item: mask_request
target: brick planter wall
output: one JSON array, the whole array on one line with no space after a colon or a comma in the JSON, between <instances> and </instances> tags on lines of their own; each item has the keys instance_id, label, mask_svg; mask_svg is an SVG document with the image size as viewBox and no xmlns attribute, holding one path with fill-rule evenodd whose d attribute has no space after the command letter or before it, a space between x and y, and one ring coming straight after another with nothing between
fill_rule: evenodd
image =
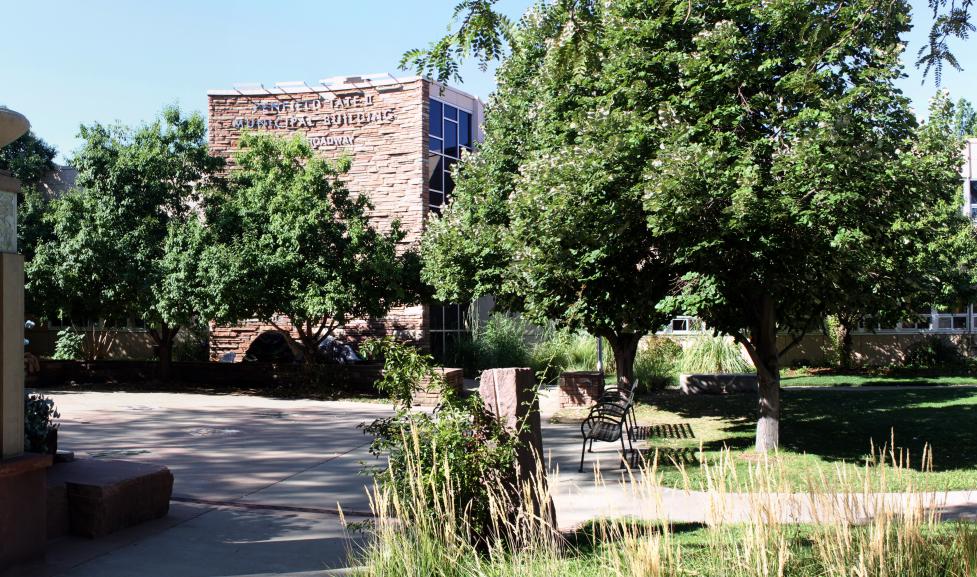
<instances>
[{"instance_id":1,"label":"brick planter wall","mask_svg":"<svg viewBox=\"0 0 977 577\"><path fill-rule=\"evenodd\" d=\"M415 406L436 406L442 402L443 398L439 390L430 388L426 382L421 390L416 392L413 397L412 401ZM445 380L446 386L451 390L460 395L463 389L464 379L463 374L463 370L458 368L441 368L440 370Z\"/></svg>"},{"instance_id":2,"label":"brick planter wall","mask_svg":"<svg viewBox=\"0 0 977 577\"><path fill-rule=\"evenodd\" d=\"M559 400L561 408L572 407L590 406L600 397L604 390L604 384L602 376L597 372L584 372L565 372L560 375L559 382Z\"/></svg>"}]
</instances>

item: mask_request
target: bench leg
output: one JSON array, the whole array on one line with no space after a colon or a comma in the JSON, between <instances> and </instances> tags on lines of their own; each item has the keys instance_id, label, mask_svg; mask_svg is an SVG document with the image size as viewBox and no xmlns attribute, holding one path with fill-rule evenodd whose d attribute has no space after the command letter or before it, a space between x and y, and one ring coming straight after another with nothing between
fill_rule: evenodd
<instances>
[{"instance_id":1,"label":"bench leg","mask_svg":"<svg viewBox=\"0 0 977 577\"><path fill-rule=\"evenodd\" d=\"M621 456L621 463L620 468L623 469L625 468L626 461L628 454L624 441L624 436L622 433L621 438L622 453Z\"/></svg>"},{"instance_id":2,"label":"bench leg","mask_svg":"<svg viewBox=\"0 0 977 577\"><path fill-rule=\"evenodd\" d=\"M587 440L588 439L584 438L582 446L580 465L578 471L582 473L583 471L584 457L586 452L587 444ZM592 439L591 442L592 445Z\"/></svg>"}]
</instances>

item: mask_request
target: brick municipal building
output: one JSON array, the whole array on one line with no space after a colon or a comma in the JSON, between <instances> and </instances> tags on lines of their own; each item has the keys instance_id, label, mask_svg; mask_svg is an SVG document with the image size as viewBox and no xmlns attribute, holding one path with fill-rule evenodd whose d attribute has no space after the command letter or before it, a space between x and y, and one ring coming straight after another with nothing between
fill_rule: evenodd
<instances>
[{"instance_id":1,"label":"brick municipal building","mask_svg":"<svg viewBox=\"0 0 977 577\"><path fill-rule=\"evenodd\" d=\"M449 170L478 140L483 111L481 100L462 92L418 77L402 78L384 75L330 78L313 87L302 82L280 83L271 88L255 85L208 91L208 130L211 153L231 159L243 131L267 132L284 137L301 134L315 151L327 158L349 157L353 161L345 180L350 191L367 195L373 206L372 216L377 227L384 229L397 219L406 233L405 245L416 245L429 218L436 218L455 187ZM391 335L416 341L442 357L464 330L463 318L468 308L455 305L417 305L392 309L384 319L359 319L344 327L343 333L351 337ZM256 335L274 328L254 320L231 326L211 326L210 351L211 359L240 359ZM281 326L290 326L285 318L275 320Z\"/></svg>"}]
</instances>

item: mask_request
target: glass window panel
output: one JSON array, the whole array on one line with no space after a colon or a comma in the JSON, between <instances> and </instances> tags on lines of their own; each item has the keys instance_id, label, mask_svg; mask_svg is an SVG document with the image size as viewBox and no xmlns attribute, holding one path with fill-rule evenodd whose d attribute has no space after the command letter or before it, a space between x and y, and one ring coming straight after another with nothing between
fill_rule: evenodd
<instances>
[{"instance_id":1,"label":"glass window panel","mask_svg":"<svg viewBox=\"0 0 977 577\"><path fill-rule=\"evenodd\" d=\"M955 316L953 319L953 329L967 329L967 317Z\"/></svg>"},{"instance_id":2,"label":"glass window panel","mask_svg":"<svg viewBox=\"0 0 977 577\"><path fill-rule=\"evenodd\" d=\"M439 206L444 203L444 193L431 190L429 193L429 205Z\"/></svg>"},{"instance_id":3,"label":"glass window panel","mask_svg":"<svg viewBox=\"0 0 977 577\"><path fill-rule=\"evenodd\" d=\"M947 329L951 328L952 324L951 318L947 317L938 317L937 328L940 329Z\"/></svg>"},{"instance_id":4,"label":"glass window panel","mask_svg":"<svg viewBox=\"0 0 977 577\"><path fill-rule=\"evenodd\" d=\"M444 325L445 330L459 330L459 307L455 304L445 306Z\"/></svg>"},{"instance_id":5,"label":"glass window panel","mask_svg":"<svg viewBox=\"0 0 977 577\"><path fill-rule=\"evenodd\" d=\"M444 158L438 155L429 155L428 160L428 188L438 191L443 191L443 178Z\"/></svg>"},{"instance_id":6,"label":"glass window panel","mask_svg":"<svg viewBox=\"0 0 977 577\"><path fill-rule=\"evenodd\" d=\"M440 305L430 305L429 310L429 328L432 330L439 330L443 329L443 319L444 307Z\"/></svg>"},{"instance_id":7,"label":"glass window panel","mask_svg":"<svg viewBox=\"0 0 977 577\"><path fill-rule=\"evenodd\" d=\"M472 116L469 112L459 111L459 131L458 135L459 145L470 148L472 145L472 124L471 122Z\"/></svg>"},{"instance_id":8,"label":"glass window panel","mask_svg":"<svg viewBox=\"0 0 977 577\"><path fill-rule=\"evenodd\" d=\"M434 100L430 100L429 113L429 129L430 135L438 137L442 136L442 104L438 101Z\"/></svg>"},{"instance_id":9,"label":"glass window panel","mask_svg":"<svg viewBox=\"0 0 977 577\"><path fill-rule=\"evenodd\" d=\"M671 325L672 331L683 331L687 330L687 321L684 319L673 319Z\"/></svg>"},{"instance_id":10,"label":"glass window panel","mask_svg":"<svg viewBox=\"0 0 977 577\"><path fill-rule=\"evenodd\" d=\"M429 139L429 150L433 152L442 153L442 139L431 136Z\"/></svg>"},{"instance_id":11,"label":"glass window panel","mask_svg":"<svg viewBox=\"0 0 977 577\"><path fill-rule=\"evenodd\" d=\"M459 333L448 332L450 333L444 333L444 356L442 360L454 364L454 361L457 357L459 337Z\"/></svg>"},{"instance_id":12,"label":"glass window panel","mask_svg":"<svg viewBox=\"0 0 977 577\"><path fill-rule=\"evenodd\" d=\"M446 171L444 173L444 194L449 195L453 193L454 186L454 182L450 172Z\"/></svg>"},{"instance_id":13,"label":"glass window panel","mask_svg":"<svg viewBox=\"0 0 977 577\"><path fill-rule=\"evenodd\" d=\"M431 343L431 352L435 359L439 361L442 360L444 352L444 333L431 333L430 337Z\"/></svg>"},{"instance_id":14,"label":"glass window panel","mask_svg":"<svg viewBox=\"0 0 977 577\"><path fill-rule=\"evenodd\" d=\"M444 117L448 120L457 121L458 117L457 116L458 110L453 106L448 105L444 105Z\"/></svg>"},{"instance_id":15,"label":"glass window panel","mask_svg":"<svg viewBox=\"0 0 977 577\"><path fill-rule=\"evenodd\" d=\"M446 122L444 128L444 154L454 157L458 156L457 124Z\"/></svg>"}]
</instances>

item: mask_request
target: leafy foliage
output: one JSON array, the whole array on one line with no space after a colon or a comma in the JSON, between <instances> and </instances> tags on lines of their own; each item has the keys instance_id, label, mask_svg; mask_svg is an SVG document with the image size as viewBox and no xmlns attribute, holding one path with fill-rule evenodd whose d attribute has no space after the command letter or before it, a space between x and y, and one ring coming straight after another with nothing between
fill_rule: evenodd
<instances>
[{"instance_id":1,"label":"leafy foliage","mask_svg":"<svg viewBox=\"0 0 977 577\"><path fill-rule=\"evenodd\" d=\"M57 411L54 400L39 394L26 394L24 400L24 435L25 450L34 450L47 451L47 435L53 429L58 429L58 424L54 421L59 418L61 414Z\"/></svg>"},{"instance_id":2,"label":"leafy foliage","mask_svg":"<svg viewBox=\"0 0 977 577\"><path fill-rule=\"evenodd\" d=\"M942 78L942 72L944 64L948 64L956 70L962 69L959 61L950 49L949 42L952 38L968 39L971 32L977 30L974 25L971 12L974 5L973 0L927 0L934 19L928 37L928 43L918 50L916 66L924 66L924 77L933 69L936 83L940 85Z\"/></svg>"},{"instance_id":3,"label":"leafy foliage","mask_svg":"<svg viewBox=\"0 0 977 577\"><path fill-rule=\"evenodd\" d=\"M954 131L959 138L977 138L977 112L970 101L964 98L960 98L957 102L953 121Z\"/></svg>"},{"instance_id":4,"label":"leafy foliage","mask_svg":"<svg viewBox=\"0 0 977 577\"><path fill-rule=\"evenodd\" d=\"M606 70L602 9L587 3L558 2L535 7L513 32L512 55L499 67L498 88L486 111L485 138L478 152L460 164L454 198L443 218L431 224L422 240L423 276L443 301L464 302L491 293L500 307L519 312L536 325L551 322L571 330L582 329L607 339L615 353L619 378L630 383L638 339L663 323L667 314L655 306L671 289L670 248L649 232L644 218L642 164L655 145L635 114L615 106L621 84L617 72ZM592 114L609 108L610 114Z\"/></svg>"},{"instance_id":5,"label":"leafy foliage","mask_svg":"<svg viewBox=\"0 0 977 577\"><path fill-rule=\"evenodd\" d=\"M202 266L210 280L211 316L224 323L256 317L277 327L283 314L296 326L307 361L318 357L320 343L351 320L383 317L393 306L418 300L416 252L397 246L406 236L396 221L383 233L369 222L370 203L365 195L350 193L342 179L350 163L344 159L334 165L316 155L300 136L287 140L253 133L242 136L227 190L216 192L206 199L207 221L217 241L202 252Z\"/></svg>"},{"instance_id":6,"label":"leafy foliage","mask_svg":"<svg viewBox=\"0 0 977 577\"><path fill-rule=\"evenodd\" d=\"M640 383L642 389L654 391L663 389L676 383L680 363L683 359L683 348L671 338L652 336L645 339L645 346L639 348L635 361L635 372L636 378Z\"/></svg>"},{"instance_id":7,"label":"leafy foliage","mask_svg":"<svg viewBox=\"0 0 977 577\"><path fill-rule=\"evenodd\" d=\"M945 336L931 335L907 345L903 354L903 362L905 366L916 368L945 369L958 369L966 366L968 360L958 346Z\"/></svg>"},{"instance_id":8,"label":"leafy foliage","mask_svg":"<svg viewBox=\"0 0 977 577\"><path fill-rule=\"evenodd\" d=\"M71 328L63 328L57 333L57 337L53 358L57 360L78 360L83 358L83 346L85 335Z\"/></svg>"},{"instance_id":9,"label":"leafy foliage","mask_svg":"<svg viewBox=\"0 0 977 577\"><path fill-rule=\"evenodd\" d=\"M23 188L32 190L55 166L54 159L57 153L55 148L36 136L33 131L29 131L16 140L0 149L0 170L5 170L10 172L12 176L20 181Z\"/></svg>"},{"instance_id":10,"label":"leafy foliage","mask_svg":"<svg viewBox=\"0 0 977 577\"><path fill-rule=\"evenodd\" d=\"M512 24L508 18L494 10L493 6L498 0L463 0L453 8L452 22L458 22L457 30L432 43L427 49L411 49L402 56L399 66L402 70L412 69L417 75L432 78L441 83L445 83L451 80L462 81L459 71L461 62L466 58L475 57L482 71L487 69L489 63L504 56L506 46L511 40L511 32Z\"/></svg>"},{"instance_id":11,"label":"leafy foliage","mask_svg":"<svg viewBox=\"0 0 977 577\"><path fill-rule=\"evenodd\" d=\"M40 243L26 268L28 302L46 318L86 318L114 321L133 317L144 319L159 347L164 377L174 339L181 325L193 322L203 307L204 284L199 272L200 250L206 243L193 205L198 199L198 190L219 182L217 175L224 165L222 159L208 155L204 119L200 114L184 115L175 107L166 107L155 121L139 127L93 125L81 127L82 146L71 162L78 169L77 188L52 201L40 220L51 234Z\"/></svg>"},{"instance_id":12,"label":"leafy foliage","mask_svg":"<svg viewBox=\"0 0 977 577\"><path fill-rule=\"evenodd\" d=\"M377 478L404 499L422 499L427 505L424 510L452 516L454 522L464 523L473 535L484 536L492 529L490 491L512 475L517 438L504 428L497 419L487 413L478 396L463 400L447 387L440 373L432 365L433 359L410 345L388 338L367 340L361 349L369 358L384 359L383 375L376 385L394 399L397 410L394 417L379 419L363 428L375 437L370 449L372 454L388 456L388 469L377 473ZM411 411L412 395L423 386L440 391L443 401L433 415ZM450 497L451 510L447 511L433 505L442 494ZM418 480L425 490L417 493Z\"/></svg>"}]
</instances>

